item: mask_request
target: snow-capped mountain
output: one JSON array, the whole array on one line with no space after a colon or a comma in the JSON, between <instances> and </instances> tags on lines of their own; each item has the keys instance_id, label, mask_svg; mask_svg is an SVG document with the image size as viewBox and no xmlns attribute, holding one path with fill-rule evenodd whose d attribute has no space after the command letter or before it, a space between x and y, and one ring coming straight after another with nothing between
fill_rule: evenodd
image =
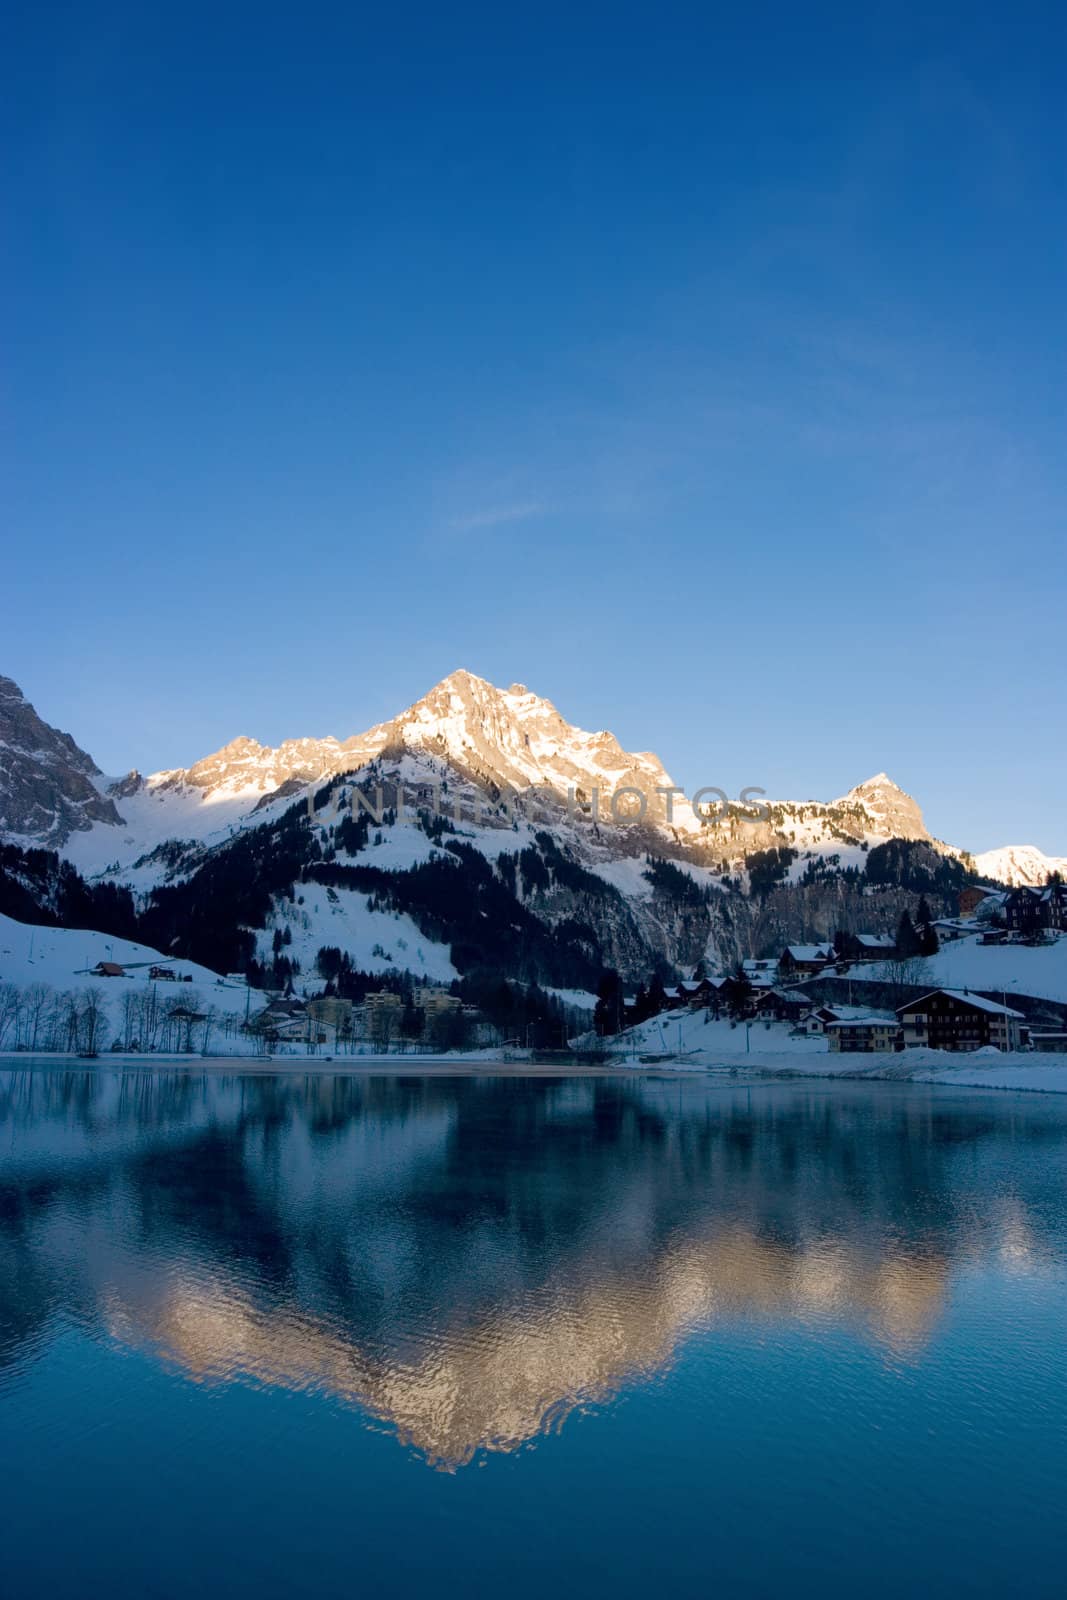
<instances>
[{"instance_id":1,"label":"snow-capped mountain","mask_svg":"<svg viewBox=\"0 0 1067 1600\"><path fill-rule=\"evenodd\" d=\"M375 766L375 774L417 783L451 782L479 794L527 796L532 790L595 825L599 854L608 841L611 854L632 856L647 847L707 864L740 863L754 851L783 843L798 851L862 847L865 841L896 837L929 839L918 805L882 773L833 802L772 802L762 816L734 805L728 814L713 794L697 814L673 781L653 752L627 752L608 730L590 732L569 724L552 703L517 683L503 690L462 669L451 674L399 716L352 737L292 738L274 749L242 736L189 767L107 781L81 751L82 771L72 774L68 803L36 829L24 806L13 810L9 833L60 845L85 872L126 871L174 839L211 847L278 804L333 775ZM621 790L637 791L620 800L616 817L610 802ZM27 706L30 715L54 741L67 738L47 729ZM633 811L644 807L644 826L634 827Z\"/></svg>"},{"instance_id":2,"label":"snow-capped mountain","mask_svg":"<svg viewBox=\"0 0 1067 1600\"><path fill-rule=\"evenodd\" d=\"M1067 878L1067 857L1047 855L1034 845L1007 846L981 853L974 858L980 876L1013 886L1043 886L1054 872Z\"/></svg>"},{"instance_id":3,"label":"snow-capped mountain","mask_svg":"<svg viewBox=\"0 0 1067 1600\"><path fill-rule=\"evenodd\" d=\"M154 845L162 836L203 839L278 798L287 797L334 774L362 769L377 758L385 758L393 769L402 755L432 759L420 776L437 782L444 767L489 792L520 794L538 786L564 799L572 787L581 801L597 790L606 796L621 787L634 787L653 798L657 786L670 786L670 779L654 754L628 754L609 731L588 733L566 722L551 703L517 684L504 691L462 669L452 674L397 717L343 741L333 737L290 739L273 749L243 736L187 769L168 770L143 778L135 773L108 790L119 800L132 837ZM679 797L673 819L675 828L695 835L702 829L685 801Z\"/></svg>"},{"instance_id":4,"label":"snow-capped mountain","mask_svg":"<svg viewBox=\"0 0 1067 1600\"><path fill-rule=\"evenodd\" d=\"M691 972L699 962L720 968L791 939L826 939L838 930L889 932L922 892L941 914L956 911L958 890L976 868L964 853L930 838L917 803L881 772L834 801L728 800L710 791L694 811L654 754L626 751L610 732L577 729L551 703L517 683L505 690L459 670L398 716L355 736L291 739L274 749L242 736L187 768L107 780L70 739L43 724L13 684L6 686L4 832L14 843L57 846L83 877L65 880L59 867L15 857L6 868L5 909L32 922L35 908L65 926L93 926L96 912L145 943L224 973L242 971L283 983L286 973L318 974L332 950L365 974L403 971L430 983L496 972L563 991L595 986L606 967L639 984L654 971ZM1009 851L994 869L1020 870ZM357 788L375 809L374 821L356 799Z\"/></svg>"},{"instance_id":5,"label":"snow-capped mountain","mask_svg":"<svg viewBox=\"0 0 1067 1600\"><path fill-rule=\"evenodd\" d=\"M340 773L363 771L366 780L450 786L456 795L492 800L536 790L556 811L551 830L599 871L651 851L702 869L737 872L755 852L784 847L795 852L791 875L798 879L813 856L860 868L870 846L892 838L925 842L942 855L970 860L965 853L931 839L918 804L882 771L831 802L782 800L725 808L712 796L697 815L681 791L667 798L673 780L653 752L628 752L608 730L589 732L570 724L552 703L517 683L504 690L465 670L452 673L401 714L352 737L293 738L274 749L242 736L187 768L107 780L72 739L45 724L10 679L0 680L0 832L21 842L59 847L88 876L122 876L141 889L173 872L182 855L175 842L203 853L281 811L294 797ZM1038 882L1063 862L1027 847L1007 847L980 857L975 870L1004 882ZM623 789L633 791L613 816L609 799ZM637 826L632 813L641 806L645 819Z\"/></svg>"}]
</instances>

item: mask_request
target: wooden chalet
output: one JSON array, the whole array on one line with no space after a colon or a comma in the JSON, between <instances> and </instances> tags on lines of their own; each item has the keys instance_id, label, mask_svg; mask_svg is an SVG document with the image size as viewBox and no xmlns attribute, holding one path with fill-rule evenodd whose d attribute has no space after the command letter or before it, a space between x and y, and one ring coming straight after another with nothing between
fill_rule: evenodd
<instances>
[{"instance_id":1,"label":"wooden chalet","mask_svg":"<svg viewBox=\"0 0 1067 1600\"><path fill-rule=\"evenodd\" d=\"M831 944L799 944L786 946L778 960L778 976L783 979L817 975L833 962L834 954Z\"/></svg>"},{"instance_id":2,"label":"wooden chalet","mask_svg":"<svg viewBox=\"0 0 1067 1600\"><path fill-rule=\"evenodd\" d=\"M1021 1026L1025 1019L1021 1013L1005 1005L966 991L938 989L898 1007L896 1014L902 1026L904 1044L957 1052L971 1051L990 1046L1007 1051L1019 1049L1021 1044Z\"/></svg>"},{"instance_id":3,"label":"wooden chalet","mask_svg":"<svg viewBox=\"0 0 1067 1600\"><path fill-rule=\"evenodd\" d=\"M1058 931L1067 928L1067 885L1050 883L1043 888L1025 886L1015 889L1004 901L1004 911L1008 929L1025 934L1037 933L1051 930Z\"/></svg>"}]
</instances>

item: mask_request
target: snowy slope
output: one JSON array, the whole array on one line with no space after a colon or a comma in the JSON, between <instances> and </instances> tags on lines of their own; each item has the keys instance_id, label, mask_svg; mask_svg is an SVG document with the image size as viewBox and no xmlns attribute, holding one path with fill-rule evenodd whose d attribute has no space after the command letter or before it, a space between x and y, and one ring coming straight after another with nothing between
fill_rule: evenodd
<instances>
[{"instance_id":1,"label":"snowy slope","mask_svg":"<svg viewBox=\"0 0 1067 1600\"><path fill-rule=\"evenodd\" d=\"M638 1061L642 1055L671 1057L701 1065L744 1064L744 1058L782 1058L783 1065L815 1057L827 1057L826 1037L795 1034L790 1023L755 1021L750 1024L710 1019L705 1011L686 1009L665 1013L634 1026L606 1041L613 1052Z\"/></svg>"},{"instance_id":2,"label":"snowy slope","mask_svg":"<svg viewBox=\"0 0 1067 1600\"><path fill-rule=\"evenodd\" d=\"M266 997L242 984L228 982L214 972L192 961L169 959L148 946L88 930L60 929L22 924L0 914L0 987L13 985L25 993L43 985L57 997L91 991L99 996L108 1025L107 1038L120 1037L123 1005L127 997L140 1000L152 989L161 1010L175 1003L218 1017L213 1036L217 1042L227 1019L233 1024L227 1030L226 1050L252 1050L252 1043L238 1039L237 1030L247 1011L258 1009ZM149 969L152 964L162 965L189 981L150 983ZM93 976L91 969L103 960L125 966L126 976L103 978Z\"/></svg>"},{"instance_id":3,"label":"snowy slope","mask_svg":"<svg viewBox=\"0 0 1067 1600\"><path fill-rule=\"evenodd\" d=\"M1067 856L1050 857L1034 845L1006 846L985 852L975 857L976 868L982 877L1014 886L1043 886L1053 872L1067 878Z\"/></svg>"},{"instance_id":4,"label":"snowy slope","mask_svg":"<svg viewBox=\"0 0 1067 1600\"><path fill-rule=\"evenodd\" d=\"M1012 993L1067 1003L1067 937L1061 937L1054 944L1032 947L1015 945L983 946L974 938L966 938L947 944L934 956L924 958L914 982L929 983L930 987L945 987L1004 993L1010 1005ZM899 974L883 962L853 967L851 976L856 980L893 981Z\"/></svg>"},{"instance_id":5,"label":"snowy slope","mask_svg":"<svg viewBox=\"0 0 1067 1600\"><path fill-rule=\"evenodd\" d=\"M90 930L56 928L27 925L0 914L0 982L26 983L47 983L58 989L96 986L110 993L127 981L146 981L149 964L160 964L191 976L193 984L203 991L212 990L211 999L220 1009L245 1010L245 985L226 983L218 974L194 962L168 957L150 947ZM130 980L93 978L87 971L102 960L144 970L134 970Z\"/></svg>"},{"instance_id":6,"label":"snowy slope","mask_svg":"<svg viewBox=\"0 0 1067 1600\"><path fill-rule=\"evenodd\" d=\"M260 960L269 961L274 929L288 929L292 939L284 954L299 959L302 979L313 979L317 952L322 946L333 946L347 952L356 968L373 974L398 969L433 982L448 983L459 975L449 959L449 947L427 939L407 915L390 911L369 909L368 897L356 891L304 884L294 905L283 902L258 940Z\"/></svg>"},{"instance_id":7,"label":"snowy slope","mask_svg":"<svg viewBox=\"0 0 1067 1600\"><path fill-rule=\"evenodd\" d=\"M70 836L61 851L85 877L116 877L136 888L147 888L163 879L167 867L156 860L135 866L159 847L177 840L209 849L225 843L238 829L268 821L276 813L275 805L258 811L265 794L255 787L237 788L207 793L183 784L169 784L165 775L155 775L117 800L122 820L118 826L101 824ZM279 807L293 803L290 797L277 803Z\"/></svg>"}]
</instances>

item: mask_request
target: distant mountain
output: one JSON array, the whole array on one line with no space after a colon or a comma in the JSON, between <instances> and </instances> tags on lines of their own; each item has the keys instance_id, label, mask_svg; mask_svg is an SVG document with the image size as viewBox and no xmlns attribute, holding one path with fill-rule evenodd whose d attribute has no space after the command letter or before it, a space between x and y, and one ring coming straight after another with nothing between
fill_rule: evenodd
<instances>
[{"instance_id":1,"label":"distant mountain","mask_svg":"<svg viewBox=\"0 0 1067 1600\"><path fill-rule=\"evenodd\" d=\"M51 845L63 844L72 833L90 829L95 823L114 828L121 822L114 803L99 790L100 772L91 758L71 738L43 721L12 679L0 676L0 835Z\"/></svg>"},{"instance_id":2,"label":"distant mountain","mask_svg":"<svg viewBox=\"0 0 1067 1600\"><path fill-rule=\"evenodd\" d=\"M1067 878L1067 857L1050 857L1033 845L1007 846L981 853L974 858L978 873L983 877L1014 886L1042 886L1053 872Z\"/></svg>"}]
</instances>

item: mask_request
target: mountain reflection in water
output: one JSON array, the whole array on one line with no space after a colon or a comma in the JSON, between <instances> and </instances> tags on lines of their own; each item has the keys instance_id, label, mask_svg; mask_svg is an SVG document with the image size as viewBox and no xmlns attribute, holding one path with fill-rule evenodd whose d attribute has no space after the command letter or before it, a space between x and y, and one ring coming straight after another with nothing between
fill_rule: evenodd
<instances>
[{"instance_id":1,"label":"mountain reflection in water","mask_svg":"<svg viewBox=\"0 0 1067 1600\"><path fill-rule=\"evenodd\" d=\"M693 1329L786 1322L847 1329L896 1360L917 1361L943 1314L955 1270L988 1259L1039 1266L1063 1247L1046 1218L1057 1215L1066 1125L1041 1102L1005 1107L907 1086L723 1087L701 1080L197 1076L113 1071L0 1072L0 1396L72 1320L95 1338L152 1353L200 1383L246 1382L320 1392L363 1409L431 1463L453 1469L488 1451L511 1451L635 1380L663 1373Z\"/></svg>"}]
</instances>

